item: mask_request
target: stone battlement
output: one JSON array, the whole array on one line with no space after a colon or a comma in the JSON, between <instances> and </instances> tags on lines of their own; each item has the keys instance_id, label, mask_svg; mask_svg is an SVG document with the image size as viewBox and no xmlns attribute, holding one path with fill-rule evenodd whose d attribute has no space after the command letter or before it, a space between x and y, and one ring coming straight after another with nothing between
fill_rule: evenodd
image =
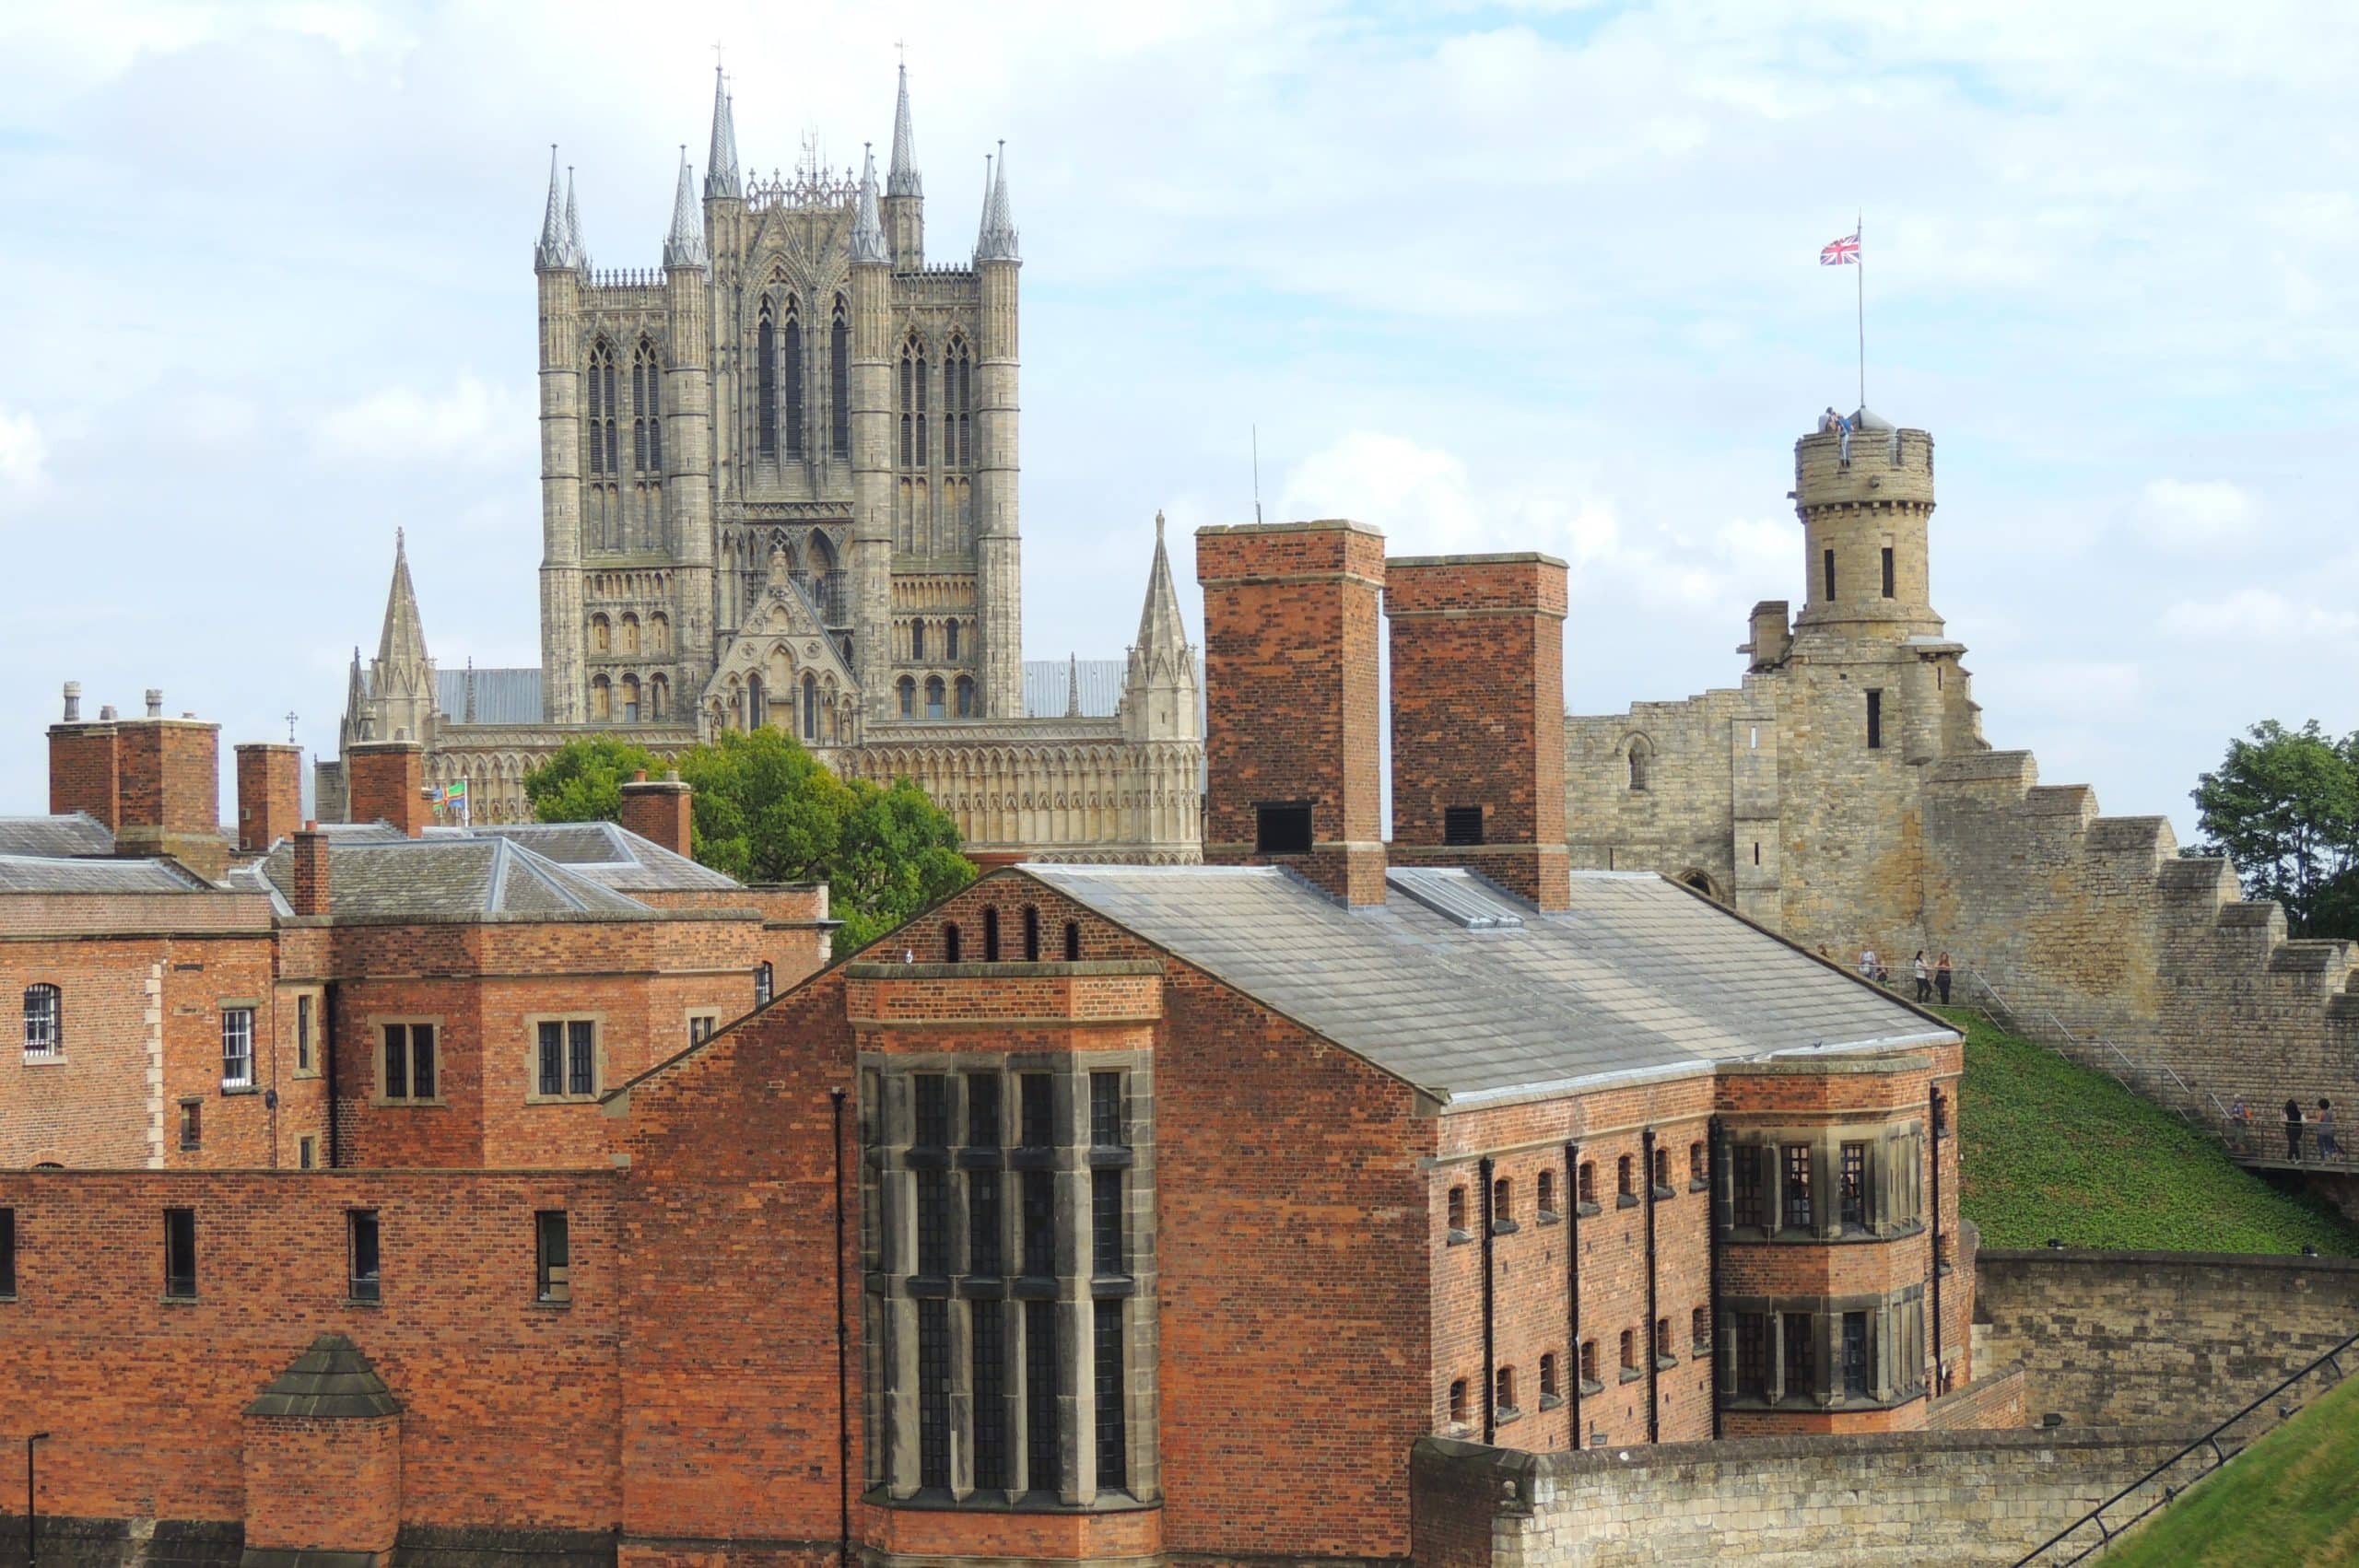
<instances>
[{"instance_id":1,"label":"stone battlement","mask_svg":"<svg viewBox=\"0 0 2359 1568\"><path fill-rule=\"evenodd\" d=\"M1806 436L1796 442L1795 486L1798 509L1805 510L1830 506L1888 506L1906 503L1931 508L1934 503L1933 438L1926 431L1909 429L1854 431L1849 440L1849 462L1844 462L1842 439L1832 431Z\"/></svg>"}]
</instances>

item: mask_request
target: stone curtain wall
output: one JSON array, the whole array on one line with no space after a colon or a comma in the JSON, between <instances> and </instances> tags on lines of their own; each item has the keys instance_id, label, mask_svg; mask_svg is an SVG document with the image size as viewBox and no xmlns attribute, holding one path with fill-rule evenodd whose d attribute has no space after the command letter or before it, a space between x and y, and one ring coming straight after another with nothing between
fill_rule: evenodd
<instances>
[{"instance_id":1,"label":"stone curtain wall","mask_svg":"<svg viewBox=\"0 0 2359 1568\"><path fill-rule=\"evenodd\" d=\"M1985 1250L1979 1259L1980 1331L1990 1366L2025 1370L2032 1419L2053 1411L2072 1423L2215 1423L2359 1329L2359 1261L2235 1255Z\"/></svg>"},{"instance_id":2,"label":"stone curtain wall","mask_svg":"<svg viewBox=\"0 0 2359 1568\"><path fill-rule=\"evenodd\" d=\"M2152 1430L2085 1429L2017 1432L1935 1432L1848 1437L1766 1438L1533 1456L1433 1438L1419 1442L1412 1462L1414 1559L1421 1568L1680 1568L1698 1562L1743 1562L1750 1568L1909 1568L2010 1563L2174 1453L2193 1433Z\"/></svg>"}]
</instances>

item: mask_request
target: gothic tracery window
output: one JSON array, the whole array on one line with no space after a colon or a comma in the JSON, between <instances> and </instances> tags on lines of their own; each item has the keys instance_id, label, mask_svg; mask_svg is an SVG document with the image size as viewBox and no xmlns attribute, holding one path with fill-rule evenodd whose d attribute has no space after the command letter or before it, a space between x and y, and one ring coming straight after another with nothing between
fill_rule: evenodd
<instances>
[{"instance_id":1,"label":"gothic tracery window","mask_svg":"<svg viewBox=\"0 0 2359 1568\"><path fill-rule=\"evenodd\" d=\"M844 298L837 295L830 324L830 452L839 459L850 456L849 374L850 370L848 314Z\"/></svg>"},{"instance_id":2,"label":"gothic tracery window","mask_svg":"<svg viewBox=\"0 0 2359 1568\"><path fill-rule=\"evenodd\" d=\"M783 444L787 456L799 459L804 454L805 385L803 336L797 301L790 296L787 305L782 333Z\"/></svg>"},{"instance_id":3,"label":"gothic tracery window","mask_svg":"<svg viewBox=\"0 0 2359 1568\"><path fill-rule=\"evenodd\" d=\"M757 453L761 458L775 459L778 454L778 436L777 333L770 299L764 296L758 306L756 335Z\"/></svg>"},{"instance_id":4,"label":"gothic tracery window","mask_svg":"<svg viewBox=\"0 0 2359 1568\"><path fill-rule=\"evenodd\" d=\"M971 462L970 429L972 351L963 339L954 340L945 365L945 460L964 467Z\"/></svg>"},{"instance_id":5,"label":"gothic tracery window","mask_svg":"<svg viewBox=\"0 0 2359 1568\"><path fill-rule=\"evenodd\" d=\"M818 739L818 696L816 680L813 674L805 673L802 685L802 729L804 741L808 743L816 743Z\"/></svg>"}]
</instances>

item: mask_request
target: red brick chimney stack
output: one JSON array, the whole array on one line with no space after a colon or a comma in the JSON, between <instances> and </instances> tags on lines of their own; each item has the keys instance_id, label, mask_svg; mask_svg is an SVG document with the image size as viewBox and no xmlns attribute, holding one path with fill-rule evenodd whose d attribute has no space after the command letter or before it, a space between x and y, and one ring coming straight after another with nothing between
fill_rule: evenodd
<instances>
[{"instance_id":1,"label":"red brick chimney stack","mask_svg":"<svg viewBox=\"0 0 2359 1568\"><path fill-rule=\"evenodd\" d=\"M382 821L410 837L420 837L429 816L423 794L422 746L412 740L357 742L348 747L345 755L350 822L358 823Z\"/></svg>"},{"instance_id":2,"label":"red brick chimney stack","mask_svg":"<svg viewBox=\"0 0 2359 1568\"><path fill-rule=\"evenodd\" d=\"M100 721L84 722L81 717L81 689L78 682L65 683L63 720L50 728L50 813L63 815L83 811L112 831L118 825L120 813L120 775L117 750L117 730L111 709L107 710Z\"/></svg>"},{"instance_id":3,"label":"red brick chimney stack","mask_svg":"<svg viewBox=\"0 0 2359 1568\"><path fill-rule=\"evenodd\" d=\"M1563 631L1567 602L1567 563L1540 554L1520 554L1396 558L1386 563L1386 610L1390 621L1393 857L1398 861L1470 866L1548 911L1567 907L1569 860L1565 833Z\"/></svg>"},{"instance_id":4,"label":"red brick chimney stack","mask_svg":"<svg viewBox=\"0 0 2359 1568\"><path fill-rule=\"evenodd\" d=\"M229 847L219 819L218 726L186 716L176 720L162 716L162 692L152 688L147 693L147 717L119 721L114 727L118 789L117 853L126 856L170 855L205 877L218 878L227 869Z\"/></svg>"},{"instance_id":5,"label":"red brick chimney stack","mask_svg":"<svg viewBox=\"0 0 2359 1568\"><path fill-rule=\"evenodd\" d=\"M288 743L249 743L235 746L238 812L238 846L242 852L262 852L294 831L301 820L300 747Z\"/></svg>"},{"instance_id":6,"label":"red brick chimney stack","mask_svg":"<svg viewBox=\"0 0 2359 1568\"><path fill-rule=\"evenodd\" d=\"M644 770L639 770L632 780L622 785L620 818L622 826L682 857L689 856L692 840L692 790L675 770L668 771L663 778L651 781Z\"/></svg>"},{"instance_id":7,"label":"red brick chimney stack","mask_svg":"<svg viewBox=\"0 0 2359 1568\"><path fill-rule=\"evenodd\" d=\"M307 820L292 837L292 887L289 902L297 917L324 917L331 912L330 837L321 832L316 822Z\"/></svg>"},{"instance_id":8,"label":"red brick chimney stack","mask_svg":"<svg viewBox=\"0 0 2359 1568\"><path fill-rule=\"evenodd\" d=\"M1352 906L1383 902L1378 674L1380 599L1385 579L1382 533L1363 523L1332 521L1203 528L1197 533L1197 574L1205 594L1206 750L1208 776L1203 858L1210 864L1273 864L1292 867Z\"/></svg>"}]
</instances>

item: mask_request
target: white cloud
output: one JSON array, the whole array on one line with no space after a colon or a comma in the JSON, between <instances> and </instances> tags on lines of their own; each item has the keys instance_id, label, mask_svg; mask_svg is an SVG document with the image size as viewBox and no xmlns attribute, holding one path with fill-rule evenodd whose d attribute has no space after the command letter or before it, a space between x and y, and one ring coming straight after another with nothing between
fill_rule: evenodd
<instances>
[{"instance_id":1,"label":"white cloud","mask_svg":"<svg viewBox=\"0 0 2359 1568\"><path fill-rule=\"evenodd\" d=\"M2241 541L2255 532L2259 511L2255 497L2236 485L2222 481L2189 482L2165 478L2145 486L2136 510L2144 534L2155 543L2174 551L2189 552Z\"/></svg>"},{"instance_id":2,"label":"white cloud","mask_svg":"<svg viewBox=\"0 0 2359 1568\"><path fill-rule=\"evenodd\" d=\"M48 450L41 432L29 414L13 414L0 407L0 501L13 494L21 496L32 492L42 481Z\"/></svg>"},{"instance_id":3,"label":"white cloud","mask_svg":"<svg viewBox=\"0 0 2359 1568\"><path fill-rule=\"evenodd\" d=\"M2359 614L2295 602L2272 590L2247 587L2210 602L2184 601L2173 606L2164 616L2165 628L2179 635L2217 640L2281 643L2347 638L2359 632Z\"/></svg>"},{"instance_id":4,"label":"white cloud","mask_svg":"<svg viewBox=\"0 0 2359 1568\"><path fill-rule=\"evenodd\" d=\"M430 395L407 387L391 388L320 415L313 430L315 449L324 460L376 466L413 465L421 460L487 465L513 461L520 451L531 451L537 432L536 411L532 400L505 386L490 386L470 373L462 373L448 391Z\"/></svg>"}]
</instances>

